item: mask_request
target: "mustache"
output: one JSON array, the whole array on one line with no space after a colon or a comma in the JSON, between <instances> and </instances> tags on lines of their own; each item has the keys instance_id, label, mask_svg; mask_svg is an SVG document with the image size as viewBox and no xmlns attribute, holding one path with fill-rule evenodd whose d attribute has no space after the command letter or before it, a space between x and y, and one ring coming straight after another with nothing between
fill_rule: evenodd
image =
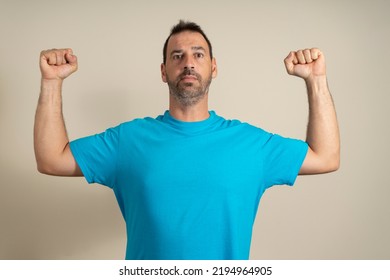
<instances>
[{"instance_id":1,"label":"mustache","mask_svg":"<svg viewBox=\"0 0 390 280\"><path fill-rule=\"evenodd\" d=\"M178 78L181 79L185 77L186 76L194 76L199 80L201 80L201 77L195 70L191 69L185 69L179 76Z\"/></svg>"}]
</instances>

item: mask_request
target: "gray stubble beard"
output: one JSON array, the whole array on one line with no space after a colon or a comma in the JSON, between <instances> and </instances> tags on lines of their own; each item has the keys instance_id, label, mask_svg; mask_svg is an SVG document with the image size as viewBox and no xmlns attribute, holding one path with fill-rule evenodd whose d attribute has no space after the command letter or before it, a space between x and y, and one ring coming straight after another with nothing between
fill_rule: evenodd
<instances>
[{"instance_id":1,"label":"gray stubble beard","mask_svg":"<svg viewBox=\"0 0 390 280\"><path fill-rule=\"evenodd\" d=\"M195 105L201 100L208 94L209 89L212 79L211 74L205 84L199 75L195 74L200 85L195 88L194 83L185 83L182 85L180 85L180 78L176 81L170 81L168 77L168 84L170 95L174 97L181 105L187 107Z\"/></svg>"}]
</instances>

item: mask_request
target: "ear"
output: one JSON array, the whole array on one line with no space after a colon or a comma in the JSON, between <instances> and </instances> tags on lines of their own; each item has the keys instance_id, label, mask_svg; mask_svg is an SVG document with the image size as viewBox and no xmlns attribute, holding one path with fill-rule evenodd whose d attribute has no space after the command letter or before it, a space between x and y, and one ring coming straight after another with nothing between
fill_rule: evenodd
<instances>
[{"instance_id":1,"label":"ear","mask_svg":"<svg viewBox=\"0 0 390 280\"><path fill-rule=\"evenodd\" d=\"M212 62L212 78L216 78L217 76L218 70L216 61L215 57L213 57Z\"/></svg>"},{"instance_id":2,"label":"ear","mask_svg":"<svg viewBox=\"0 0 390 280\"><path fill-rule=\"evenodd\" d=\"M164 63L162 63L161 66L161 73L162 81L165 83L167 83L166 72L166 67Z\"/></svg>"}]
</instances>

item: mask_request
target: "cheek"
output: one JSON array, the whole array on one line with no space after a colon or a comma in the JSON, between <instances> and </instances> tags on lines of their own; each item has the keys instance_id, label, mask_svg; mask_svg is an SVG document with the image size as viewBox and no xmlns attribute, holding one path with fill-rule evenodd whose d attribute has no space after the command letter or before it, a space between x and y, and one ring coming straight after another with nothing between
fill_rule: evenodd
<instances>
[{"instance_id":1,"label":"cheek","mask_svg":"<svg viewBox=\"0 0 390 280\"><path fill-rule=\"evenodd\" d=\"M177 75L175 74L175 70L169 67L164 67L164 70L163 68L161 72L162 74L162 78L164 82L167 82L172 80L173 77L174 79Z\"/></svg>"},{"instance_id":2,"label":"cheek","mask_svg":"<svg viewBox=\"0 0 390 280\"><path fill-rule=\"evenodd\" d=\"M167 80L176 80L182 73L182 71L178 69L170 69L166 71L165 75Z\"/></svg>"}]
</instances>

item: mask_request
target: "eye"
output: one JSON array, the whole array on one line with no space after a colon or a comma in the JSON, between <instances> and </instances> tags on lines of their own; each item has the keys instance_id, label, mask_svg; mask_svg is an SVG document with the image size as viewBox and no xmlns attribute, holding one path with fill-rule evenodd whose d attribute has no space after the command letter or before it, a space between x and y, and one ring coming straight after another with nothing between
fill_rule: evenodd
<instances>
[{"instance_id":1,"label":"eye","mask_svg":"<svg viewBox=\"0 0 390 280\"><path fill-rule=\"evenodd\" d=\"M182 58L182 54L174 54L172 57L173 60L180 60Z\"/></svg>"},{"instance_id":2,"label":"eye","mask_svg":"<svg viewBox=\"0 0 390 280\"><path fill-rule=\"evenodd\" d=\"M195 57L198 58L203 58L204 56L204 54L202 53L195 53Z\"/></svg>"}]
</instances>

